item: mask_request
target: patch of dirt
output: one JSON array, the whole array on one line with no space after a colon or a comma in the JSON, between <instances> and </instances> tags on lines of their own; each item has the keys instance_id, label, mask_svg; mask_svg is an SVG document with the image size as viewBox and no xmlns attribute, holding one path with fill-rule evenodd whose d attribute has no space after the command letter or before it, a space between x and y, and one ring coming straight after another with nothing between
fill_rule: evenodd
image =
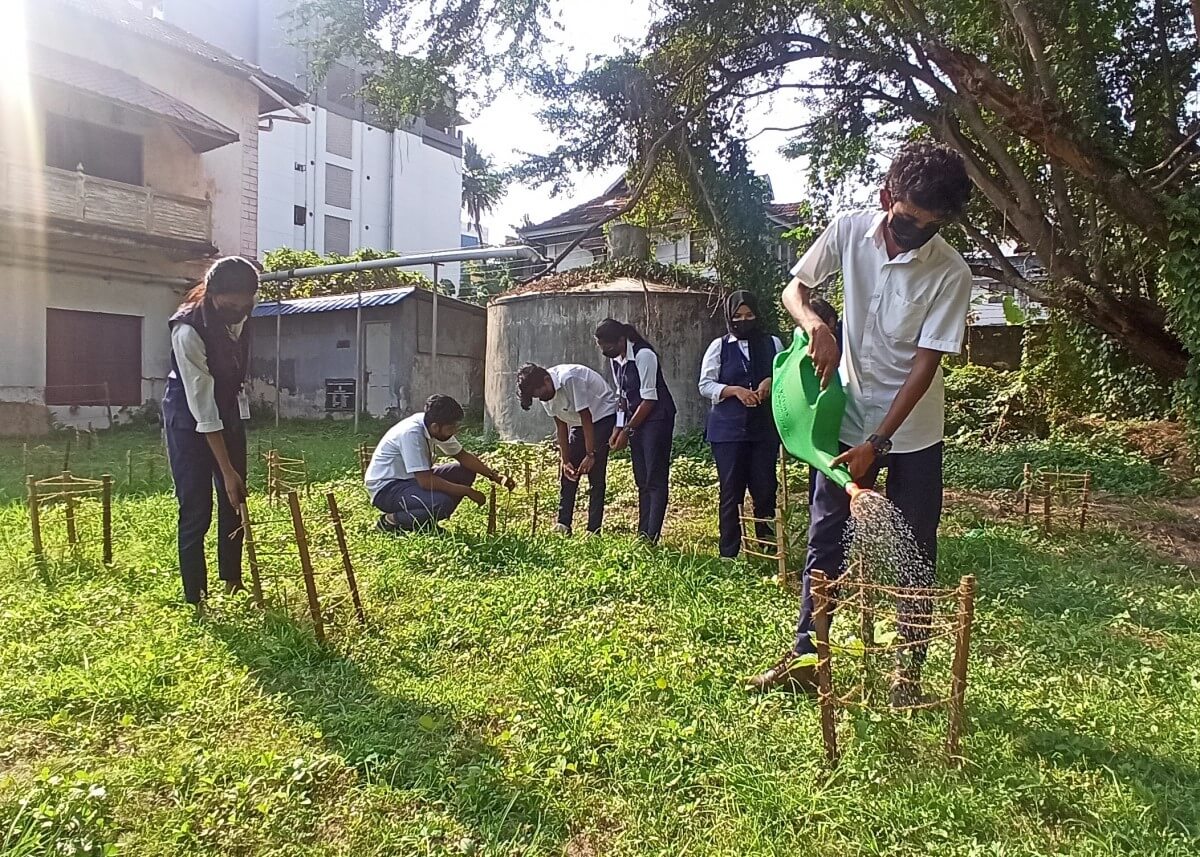
<instances>
[{"instance_id":1,"label":"patch of dirt","mask_svg":"<svg viewBox=\"0 0 1200 857\"><path fill-rule=\"evenodd\" d=\"M1100 495L1093 497L1089 510L1087 526L1119 530L1137 538L1154 551L1173 562L1200 570L1200 498L1120 498ZM1009 523L1020 522L1023 516L1022 494L1016 491L983 492L946 489L946 501L948 505L964 506L976 510L988 519ZM1078 511L1055 508L1054 527L1077 527ZM1031 525L1040 525L1041 509L1035 506L1031 511Z\"/></svg>"},{"instance_id":2,"label":"patch of dirt","mask_svg":"<svg viewBox=\"0 0 1200 857\"><path fill-rule=\"evenodd\" d=\"M607 853L606 843L617 833L619 828L612 822L606 821L600 823L596 829L576 832L563 845L563 857L600 857Z\"/></svg>"}]
</instances>

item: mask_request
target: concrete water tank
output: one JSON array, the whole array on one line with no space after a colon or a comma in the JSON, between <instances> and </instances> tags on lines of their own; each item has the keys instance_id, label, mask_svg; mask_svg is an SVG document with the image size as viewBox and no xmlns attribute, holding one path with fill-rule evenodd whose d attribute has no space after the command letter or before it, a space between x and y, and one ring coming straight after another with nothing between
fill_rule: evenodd
<instances>
[{"instance_id":1,"label":"concrete water tank","mask_svg":"<svg viewBox=\"0 0 1200 857\"><path fill-rule=\"evenodd\" d=\"M553 423L536 400L530 412L521 411L516 391L515 374L521 365L530 361L546 367L563 363L579 363L595 369L612 385L611 370L595 345L593 333L598 323L609 316L635 325L658 351L666 380L678 407L676 434L701 430L710 405L698 395L697 384L701 359L711 340L725 331L716 293L690 290L631 278L607 278L597 282L563 288L548 286L493 298L488 307L485 392L486 426L507 441L538 441L553 434Z\"/></svg>"}]
</instances>

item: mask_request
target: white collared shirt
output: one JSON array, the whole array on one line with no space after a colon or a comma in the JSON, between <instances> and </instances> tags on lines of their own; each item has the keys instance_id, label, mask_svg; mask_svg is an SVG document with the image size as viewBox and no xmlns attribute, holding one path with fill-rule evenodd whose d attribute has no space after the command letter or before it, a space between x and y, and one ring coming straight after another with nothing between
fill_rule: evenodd
<instances>
[{"instance_id":1,"label":"white collared shirt","mask_svg":"<svg viewBox=\"0 0 1200 857\"><path fill-rule=\"evenodd\" d=\"M718 380L721 367L721 358L723 343L735 341L748 361L750 357L748 340L739 340L732 334L713 340L703 356L700 373L698 387L701 396L707 399L714 405L720 403L722 393L727 385L721 384ZM771 336L775 355L784 349L779 338Z\"/></svg>"},{"instance_id":2,"label":"white collared shirt","mask_svg":"<svg viewBox=\"0 0 1200 857\"><path fill-rule=\"evenodd\" d=\"M188 407L197 424L196 433L210 433L223 430L224 426L215 401L214 380L208 366L206 346L198 330L190 324L179 323L171 328L171 343ZM239 340L244 326L244 321L226 327L232 339ZM243 397L239 393L239 406Z\"/></svg>"},{"instance_id":3,"label":"white collared shirt","mask_svg":"<svg viewBox=\"0 0 1200 857\"><path fill-rule=\"evenodd\" d=\"M816 287L840 270L844 280L843 346L840 376L849 397L841 432L841 442L852 445L860 444L879 427L913 366L918 347L957 355L962 349L971 291L971 272L964 259L939 235L917 250L904 252L889 261L883 235L886 212L858 211L837 216L794 267L791 273L808 287ZM940 366L929 388L892 439L894 453L917 452L941 441L944 435L944 385Z\"/></svg>"},{"instance_id":4,"label":"white collared shirt","mask_svg":"<svg viewBox=\"0 0 1200 857\"><path fill-rule=\"evenodd\" d=\"M382 487L394 480L411 480L418 473L432 470L436 453L452 457L462 452L463 448L456 437L446 441L439 441L431 437L425 423L425 413L419 412L398 422L387 431L376 446L364 478L365 485L372 499Z\"/></svg>"},{"instance_id":5,"label":"white collared shirt","mask_svg":"<svg viewBox=\"0 0 1200 857\"><path fill-rule=\"evenodd\" d=\"M581 426L580 410L589 410L593 423L617 413L617 398L600 374L585 366L577 364L562 364L548 368L555 390L555 395L550 401L542 403L547 414L570 426Z\"/></svg>"},{"instance_id":6,"label":"white collared shirt","mask_svg":"<svg viewBox=\"0 0 1200 857\"><path fill-rule=\"evenodd\" d=\"M659 363L656 353L650 348L645 348L635 353L633 342L628 342L626 353L615 358L616 366L611 364L614 383L618 396L623 395L621 376L618 372L617 365L623 367L632 359L638 372L640 381L640 395L643 400L658 401L657 382Z\"/></svg>"}]
</instances>

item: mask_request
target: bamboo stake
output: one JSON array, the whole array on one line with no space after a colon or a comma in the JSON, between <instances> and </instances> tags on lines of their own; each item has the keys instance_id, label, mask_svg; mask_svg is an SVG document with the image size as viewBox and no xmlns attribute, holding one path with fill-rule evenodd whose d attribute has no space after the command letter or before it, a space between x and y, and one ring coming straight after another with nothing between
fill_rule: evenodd
<instances>
[{"instance_id":1,"label":"bamboo stake","mask_svg":"<svg viewBox=\"0 0 1200 857\"><path fill-rule=\"evenodd\" d=\"M40 504L37 491L36 479L34 475L29 474L26 481L27 489L27 497L30 519L32 543L35 559L39 567L44 567L45 562L40 522Z\"/></svg>"},{"instance_id":2,"label":"bamboo stake","mask_svg":"<svg viewBox=\"0 0 1200 857\"><path fill-rule=\"evenodd\" d=\"M28 461L29 459L28 442L22 444L22 471L28 474L30 470Z\"/></svg>"},{"instance_id":3,"label":"bamboo stake","mask_svg":"<svg viewBox=\"0 0 1200 857\"><path fill-rule=\"evenodd\" d=\"M310 614L313 621L315 635L319 642L324 643L326 639L321 615L321 611L311 559L307 534L304 523L298 494L294 491L288 491L288 500L298 552L301 564Z\"/></svg>"},{"instance_id":4,"label":"bamboo stake","mask_svg":"<svg viewBox=\"0 0 1200 857\"><path fill-rule=\"evenodd\" d=\"M359 624L365 624L365 616L349 551L343 523L334 492L326 492L327 504L337 540L349 589Z\"/></svg>"},{"instance_id":5,"label":"bamboo stake","mask_svg":"<svg viewBox=\"0 0 1200 857\"><path fill-rule=\"evenodd\" d=\"M75 514L74 499L72 494L67 493L65 499L67 537L69 545L76 545L78 537ZM64 470L61 475L61 479L65 486L73 480L68 470ZM64 486L64 493L66 489Z\"/></svg>"},{"instance_id":6,"label":"bamboo stake","mask_svg":"<svg viewBox=\"0 0 1200 857\"><path fill-rule=\"evenodd\" d=\"M524 487L527 494L530 491L532 483L532 472L531 463L527 458L524 462Z\"/></svg>"},{"instance_id":7,"label":"bamboo stake","mask_svg":"<svg viewBox=\"0 0 1200 857\"><path fill-rule=\"evenodd\" d=\"M823 743L830 768L836 768L840 759L837 742L829 642L830 608L827 577L822 570L814 570L810 573L816 630L817 668L819 702Z\"/></svg>"},{"instance_id":8,"label":"bamboo stake","mask_svg":"<svg viewBox=\"0 0 1200 857\"><path fill-rule=\"evenodd\" d=\"M780 449L779 483L781 491L782 507L785 510L789 510L789 493L788 482L787 459L787 453L781 444Z\"/></svg>"},{"instance_id":9,"label":"bamboo stake","mask_svg":"<svg viewBox=\"0 0 1200 857\"><path fill-rule=\"evenodd\" d=\"M1032 480L1031 467L1030 463L1025 462L1023 471L1022 488L1023 498L1024 520L1025 526L1029 526L1031 514L1031 502Z\"/></svg>"},{"instance_id":10,"label":"bamboo stake","mask_svg":"<svg viewBox=\"0 0 1200 857\"><path fill-rule=\"evenodd\" d=\"M496 485L493 483L490 488L488 499L488 507L487 534L493 537L496 533L497 518L496 498Z\"/></svg>"},{"instance_id":11,"label":"bamboo stake","mask_svg":"<svg viewBox=\"0 0 1200 857\"><path fill-rule=\"evenodd\" d=\"M1043 505L1044 531L1048 534L1051 530L1051 511L1053 488L1047 482L1043 482L1043 488L1044 492Z\"/></svg>"},{"instance_id":12,"label":"bamboo stake","mask_svg":"<svg viewBox=\"0 0 1200 857\"><path fill-rule=\"evenodd\" d=\"M534 491L532 501L531 532L531 536L536 535L538 526L538 510L539 497L538 492Z\"/></svg>"},{"instance_id":13,"label":"bamboo stake","mask_svg":"<svg viewBox=\"0 0 1200 857\"><path fill-rule=\"evenodd\" d=\"M1085 472L1081 496L1081 503L1079 527L1081 532L1085 530L1091 491L1091 472Z\"/></svg>"},{"instance_id":14,"label":"bamboo stake","mask_svg":"<svg viewBox=\"0 0 1200 857\"><path fill-rule=\"evenodd\" d=\"M949 718L947 736L947 754L953 764L959 760L959 744L963 729L968 669L968 660L973 620L976 583L974 576L967 575L961 578L958 594L958 612L954 654L952 668L952 685L949 709Z\"/></svg>"},{"instance_id":15,"label":"bamboo stake","mask_svg":"<svg viewBox=\"0 0 1200 857\"><path fill-rule=\"evenodd\" d=\"M126 453L126 463L127 483L127 487L131 486L133 482L133 453L132 449L128 449Z\"/></svg>"},{"instance_id":16,"label":"bamboo stake","mask_svg":"<svg viewBox=\"0 0 1200 857\"><path fill-rule=\"evenodd\" d=\"M786 587L788 580L786 537L784 522L784 513L782 509L777 507L775 518L776 555L777 565L777 582L779 586Z\"/></svg>"},{"instance_id":17,"label":"bamboo stake","mask_svg":"<svg viewBox=\"0 0 1200 857\"><path fill-rule=\"evenodd\" d=\"M264 604L261 575L253 533L251 520L246 502L243 500L239 507L244 539L244 543L250 568L252 597L257 607L262 608Z\"/></svg>"},{"instance_id":18,"label":"bamboo stake","mask_svg":"<svg viewBox=\"0 0 1200 857\"><path fill-rule=\"evenodd\" d=\"M744 504L738 504L738 512L740 536L740 548L743 553L749 550L749 543L747 537Z\"/></svg>"},{"instance_id":19,"label":"bamboo stake","mask_svg":"<svg viewBox=\"0 0 1200 857\"><path fill-rule=\"evenodd\" d=\"M111 565L113 561L112 522L111 506L112 500L112 488L113 480L111 474L103 474L102 479L102 528L103 550L103 561L105 565Z\"/></svg>"}]
</instances>

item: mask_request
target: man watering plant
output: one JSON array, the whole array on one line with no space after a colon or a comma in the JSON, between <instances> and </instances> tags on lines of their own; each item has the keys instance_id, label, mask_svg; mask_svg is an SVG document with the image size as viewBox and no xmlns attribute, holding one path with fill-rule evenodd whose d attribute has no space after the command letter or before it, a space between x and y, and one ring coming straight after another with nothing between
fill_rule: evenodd
<instances>
[{"instance_id":1,"label":"man watering plant","mask_svg":"<svg viewBox=\"0 0 1200 857\"><path fill-rule=\"evenodd\" d=\"M880 195L880 211L856 211L838 215L792 270L793 278L783 293L783 304L810 339L810 354L823 386L839 371L848 399L840 436L842 454L834 463L847 465L857 485L872 488L881 469L888 468L887 496L903 515L924 555L914 580L900 580L903 587L931 586L942 503L944 396L940 359L961 350L971 291L971 272L962 257L937 232L964 213L971 187L960 155L947 147L926 141L908 144L892 162ZM817 568L834 578L841 574L846 558L843 536L851 511L849 494L833 481L818 473L813 492L807 556L803 576L803 600L794 644L775 665L749 680L747 688L763 691L781 687L810 690L816 686L815 668L807 654L814 653L810 573ZM838 271L845 282L841 349L832 331L814 309L813 290ZM892 701L897 704L918 692L915 675L897 676Z\"/></svg>"}]
</instances>

